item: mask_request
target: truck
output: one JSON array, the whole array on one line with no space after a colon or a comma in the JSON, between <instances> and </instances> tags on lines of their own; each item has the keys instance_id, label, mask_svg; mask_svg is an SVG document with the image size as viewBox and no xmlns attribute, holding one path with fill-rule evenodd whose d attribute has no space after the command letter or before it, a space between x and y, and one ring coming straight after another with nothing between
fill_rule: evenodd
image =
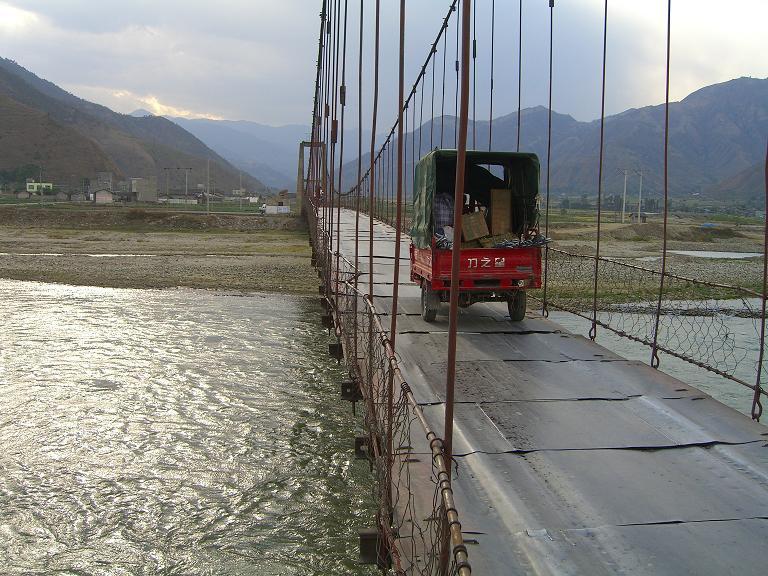
<instances>
[{"instance_id":1,"label":"truck","mask_svg":"<svg viewBox=\"0 0 768 576\"><path fill-rule=\"evenodd\" d=\"M429 323L435 320L442 303L449 301L453 242L461 242L459 278L459 306L466 307L477 302L506 301L511 322L521 321L525 316L527 301L526 291L541 287L542 262L541 248L549 241L539 233L539 159L531 153L467 151L466 156L464 199L462 209L462 231L453 230L453 202L455 191L457 150L436 149L423 157L416 165L412 198L412 219L410 252L411 280L421 287L421 317Z\"/></svg>"}]
</instances>

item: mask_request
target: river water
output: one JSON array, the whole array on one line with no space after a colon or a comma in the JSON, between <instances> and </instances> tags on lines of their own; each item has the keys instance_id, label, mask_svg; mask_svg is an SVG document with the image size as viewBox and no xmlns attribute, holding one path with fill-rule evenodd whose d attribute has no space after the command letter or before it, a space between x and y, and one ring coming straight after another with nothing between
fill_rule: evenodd
<instances>
[{"instance_id":1,"label":"river water","mask_svg":"<svg viewBox=\"0 0 768 576\"><path fill-rule=\"evenodd\" d=\"M362 574L357 564L357 528L372 524L371 480L367 466L353 460L352 447L358 422L337 395L343 372L327 355L327 339L319 324L319 307L314 300L270 295L236 296L189 290L165 291L95 288L0 280L0 563L1 574L146 575L157 574L256 575Z\"/></svg>"}]
</instances>

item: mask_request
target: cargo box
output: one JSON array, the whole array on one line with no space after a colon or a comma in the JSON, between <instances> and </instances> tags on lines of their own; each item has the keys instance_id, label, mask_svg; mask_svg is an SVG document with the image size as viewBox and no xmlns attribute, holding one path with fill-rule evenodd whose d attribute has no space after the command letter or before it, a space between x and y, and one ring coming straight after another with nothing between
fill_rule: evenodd
<instances>
[{"instance_id":1,"label":"cargo box","mask_svg":"<svg viewBox=\"0 0 768 576\"><path fill-rule=\"evenodd\" d=\"M483 212L471 212L462 216L462 225L463 239L466 243L490 235Z\"/></svg>"}]
</instances>

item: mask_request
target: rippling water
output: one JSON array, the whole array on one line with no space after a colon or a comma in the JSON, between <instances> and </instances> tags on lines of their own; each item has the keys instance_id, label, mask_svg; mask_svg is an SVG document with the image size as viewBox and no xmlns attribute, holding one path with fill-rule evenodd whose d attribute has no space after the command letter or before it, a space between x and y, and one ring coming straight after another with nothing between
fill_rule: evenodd
<instances>
[{"instance_id":1,"label":"rippling water","mask_svg":"<svg viewBox=\"0 0 768 576\"><path fill-rule=\"evenodd\" d=\"M356 423L349 406L337 399L341 369L329 359L314 300L268 295L224 296L202 291L154 291L78 287L0 280L0 562L3 574L74 574L81 575L164 574L259 575L358 574L356 529L372 522L369 469L352 458Z\"/></svg>"}]
</instances>

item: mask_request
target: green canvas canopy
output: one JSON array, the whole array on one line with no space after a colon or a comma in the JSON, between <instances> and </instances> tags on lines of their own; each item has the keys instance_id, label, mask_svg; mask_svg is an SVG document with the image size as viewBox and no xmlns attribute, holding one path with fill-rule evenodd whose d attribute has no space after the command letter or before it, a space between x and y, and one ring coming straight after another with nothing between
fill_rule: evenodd
<instances>
[{"instance_id":1,"label":"green canvas canopy","mask_svg":"<svg viewBox=\"0 0 768 576\"><path fill-rule=\"evenodd\" d=\"M485 206L489 206L491 190L498 188L509 188L514 185L519 188L516 198L520 204L518 212L524 221L536 223L538 215L538 187L540 167L538 157L531 153L467 151L467 166L465 172L465 192ZM411 232L412 241L417 248L430 248L433 232L433 201L437 193L448 194L454 197L457 150L436 149L423 157L416 166L413 195L413 216Z\"/></svg>"}]
</instances>

